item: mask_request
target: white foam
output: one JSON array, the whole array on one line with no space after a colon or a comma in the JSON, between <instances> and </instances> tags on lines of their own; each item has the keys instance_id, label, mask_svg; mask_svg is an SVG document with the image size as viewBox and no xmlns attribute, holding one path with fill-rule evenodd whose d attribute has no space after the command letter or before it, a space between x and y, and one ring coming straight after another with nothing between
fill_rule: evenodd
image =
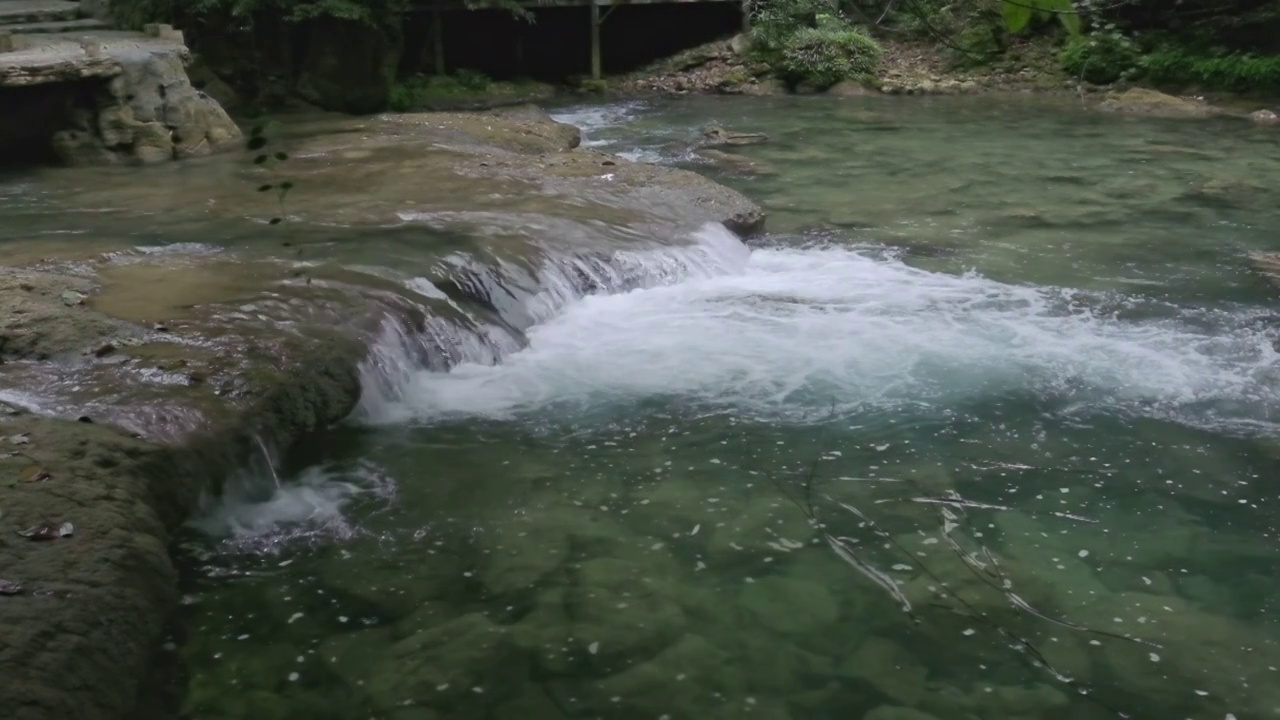
<instances>
[{"instance_id":1,"label":"white foam","mask_svg":"<svg viewBox=\"0 0 1280 720\"><path fill-rule=\"evenodd\" d=\"M222 497L207 502L206 508L190 524L207 535L246 549L269 551L289 541L309 537L349 537L358 529L344 513L345 506L356 496L372 494L386 497L395 490L389 478L371 466L361 466L343 472L317 467L309 468L293 479L269 488L248 476L230 479Z\"/></svg>"},{"instance_id":2,"label":"white foam","mask_svg":"<svg viewBox=\"0 0 1280 720\"><path fill-rule=\"evenodd\" d=\"M690 244L617 251L607 255L550 257L532 274L505 265L487 269L491 283L514 302L506 305L505 321L519 330L549 320L586 295L673 284L695 277L709 277L743 270L751 254L736 236L719 224L709 224L695 233ZM438 371L467 365L492 365L523 347L524 335L478 321L429 316L422 327L412 332L393 320L385 320L361 369L362 397L355 415L366 419L388 421L406 417L405 392L414 386L416 374L424 369ZM439 291L423 278L410 279L408 286L423 295L426 287ZM450 302L462 317L465 310Z\"/></svg>"},{"instance_id":3,"label":"white foam","mask_svg":"<svg viewBox=\"0 0 1280 720\"><path fill-rule=\"evenodd\" d=\"M1246 309L1214 311L1173 308L1137 299L1004 284L974 275L958 276L922 271L876 253L837 247L757 249L744 264L713 264L668 285L587 297L529 332L529 346L498 364L466 363L447 373L417 372L375 419L387 421L462 415L506 416L569 403L595 405L668 395L768 417L799 417L833 405L842 412L911 406L946 409L968 400L1025 391L1082 411L1115 410L1235 427L1271 422L1280 369L1271 331L1261 329Z\"/></svg>"},{"instance_id":4,"label":"white foam","mask_svg":"<svg viewBox=\"0 0 1280 720\"><path fill-rule=\"evenodd\" d=\"M564 108L550 114L551 119L577 127L582 132L582 146L605 146L613 141L592 137L600 130L623 124L629 121L645 109L645 105L637 100L603 105L593 105Z\"/></svg>"}]
</instances>

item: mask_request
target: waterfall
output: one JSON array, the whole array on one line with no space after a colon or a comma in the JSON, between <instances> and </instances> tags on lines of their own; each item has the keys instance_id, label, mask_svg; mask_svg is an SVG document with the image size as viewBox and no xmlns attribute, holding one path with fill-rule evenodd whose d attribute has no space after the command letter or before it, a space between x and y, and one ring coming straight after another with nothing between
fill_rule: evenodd
<instances>
[{"instance_id":1,"label":"waterfall","mask_svg":"<svg viewBox=\"0 0 1280 720\"><path fill-rule=\"evenodd\" d=\"M417 328L395 318L385 318L361 368L362 397L355 415L367 419L385 417L389 406L400 401L413 376L420 371L444 372L463 364L491 366L527 345L526 330L555 317L571 304L587 296L620 293L743 271L751 252L731 231L717 223L704 226L684 246L660 246L604 253L546 254L539 266L529 269L498 261L478 267L458 257L445 274L466 299L461 303L426 278L416 277L406 283L416 293L444 304L452 313L442 314L423 309L427 316Z\"/></svg>"}]
</instances>

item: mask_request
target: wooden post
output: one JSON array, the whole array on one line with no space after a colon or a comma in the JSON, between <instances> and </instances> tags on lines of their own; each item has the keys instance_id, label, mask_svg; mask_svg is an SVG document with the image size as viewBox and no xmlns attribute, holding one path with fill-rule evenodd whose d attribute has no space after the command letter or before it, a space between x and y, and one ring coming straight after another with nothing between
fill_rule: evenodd
<instances>
[{"instance_id":1,"label":"wooden post","mask_svg":"<svg viewBox=\"0 0 1280 720\"><path fill-rule=\"evenodd\" d=\"M444 33L442 19L444 13L438 8L432 10L433 51L434 55L433 60L435 74L441 76L445 75Z\"/></svg>"},{"instance_id":2,"label":"wooden post","mask_svg":"<svg viewBox=\"0 0 1280 720\"><path fill-rule=\"evenodd\" d=\"M602 80L602 68L600 34L601 20L599 6L597 0L591 0L590 4L591 20L591 76L593 80Z\"/></svg>"}]
</instances>

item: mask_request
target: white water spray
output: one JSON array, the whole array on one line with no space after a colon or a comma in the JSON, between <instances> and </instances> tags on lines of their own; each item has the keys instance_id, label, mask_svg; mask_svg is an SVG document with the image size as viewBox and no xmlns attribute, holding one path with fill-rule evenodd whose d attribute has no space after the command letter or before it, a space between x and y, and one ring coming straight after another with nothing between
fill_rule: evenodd
<instances>
[{"instance_id":1,"label":"white water spray","mask_svg":"<svg viewBox=\"0 0 1280 720\"><path fill-rule=\"evenodd\" d=\"M193 526L207 535L221 539L239 549L257 551L275 551L298 539L348 537L358 532L358 524L343 511L354 498L364 495L386 498L394 494L394 483L373 465L362 464L353 468L338 470L331 468L311 467L287 483L273 488L269 496L261 498L249 490L254 482L250 477L232 478L222 496L208 502L207 507L192 522Z\"/></svg>"},{"instance_id":2,"label":"white water spray","mask_svg":"<svg viewBox=\"0 0 1280 720\"><path fill-rule=\"evenodd\" d=\"M924 407L939 410L1000 395L1029 393L1077 411L1125 412L1237 430L1274 422L1280 366L1272 331L1262 328L1255 311L1172 308L1139 299L999 283L974 275L956 276L919 270L873 252L840 247L758 249L751 254L734 238L737 254L722 247L717 254L743 260L712 263L670 279L670 284L584 298L528 332L529 347L498 362L467 362L446 373L417 371L403 377L395 396L369 411L369 418L381 422L477 415L503 417L553 407L588 407L655 397L673 397L766 418L798 420L834 403L840 412ZM662 250L646 262L662 265Z\"/></svg>"}]
</instances>

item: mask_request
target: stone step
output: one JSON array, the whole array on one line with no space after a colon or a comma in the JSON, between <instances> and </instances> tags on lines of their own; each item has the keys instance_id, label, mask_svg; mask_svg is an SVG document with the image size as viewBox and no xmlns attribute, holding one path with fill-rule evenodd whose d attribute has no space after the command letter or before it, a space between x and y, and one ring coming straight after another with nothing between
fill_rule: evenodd
<instances>
[{"instance_id":1,"label":"stone step","mask_svg":"<svg viewBox=\"0 0 1280 720\"><path fill-rule=\"evenodd\" d=\"M84 31L98 31L112 28L110 24L96 19L85 18L74 20L34 23L0 26L16 34L61 33Z\"/></svg>"},{"instance_id":2,"label":"stone step","mask_svg":"<svg viewBox=\"0 0 1280 720\"><path fill-rule=\"evenodd\" d=\"M61 0L0 0L0 27L77 20L80 15L80 3Z\"/></svg>"}]
</instances>

